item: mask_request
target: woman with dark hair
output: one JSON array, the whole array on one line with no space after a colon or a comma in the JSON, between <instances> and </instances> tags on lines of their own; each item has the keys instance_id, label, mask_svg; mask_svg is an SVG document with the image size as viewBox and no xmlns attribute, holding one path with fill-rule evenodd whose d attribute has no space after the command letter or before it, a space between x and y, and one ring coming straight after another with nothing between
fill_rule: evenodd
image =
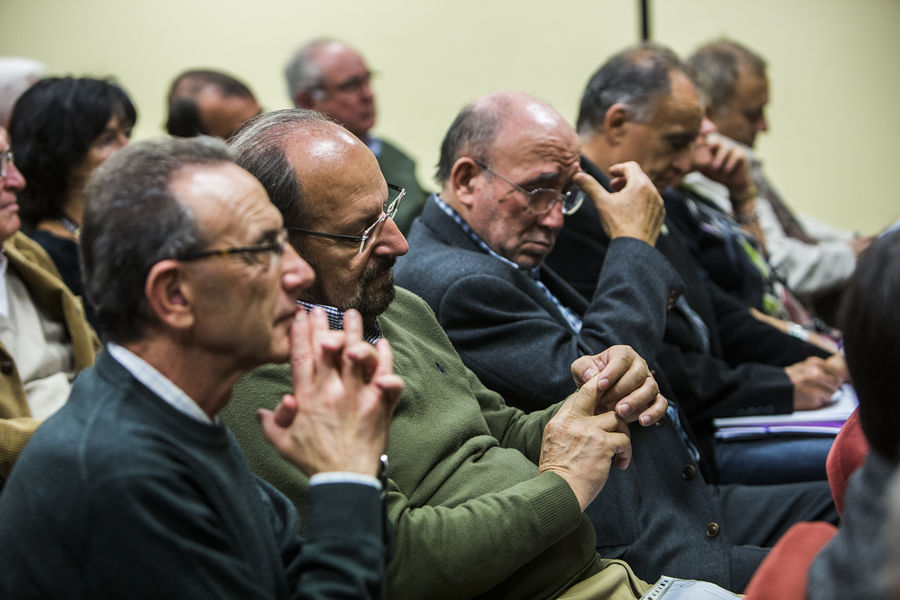
<instances>
[{"instance_id":1,"label":"woman with dark hair","mask_svg":"<svg viewBox=\"0 0 900 600\"><path fill-rule=\"evenodd\" d=\"M95 325L93 310L85 299L78 256L78 238L85 201L83 190L91 172L117 151L127 145L136 119L135 108L125 91L112 82L98 79L65 77L44 79L37 82L17 100L10 119L9 132L16 163L29 185L19 193L20 214L28 234L48 252L67 285L77 295L82 296L89 321Z\"/></svg>"}]
</instances>

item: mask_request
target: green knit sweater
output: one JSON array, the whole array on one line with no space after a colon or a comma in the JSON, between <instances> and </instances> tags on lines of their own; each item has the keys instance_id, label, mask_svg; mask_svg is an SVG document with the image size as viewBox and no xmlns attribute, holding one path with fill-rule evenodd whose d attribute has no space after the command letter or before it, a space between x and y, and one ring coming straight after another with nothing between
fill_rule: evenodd
<instances>
[{"instance_id":1,"label":"green knit sweater","mask_svg":"<svg viewBox=\"0 0 900 600\"><path fill-rule=\"evenodd\" d=\"M390 458L388 512L395 529L396 550L389 568L389 598L535 598L552 597L572 583L600 571L603 565L594 551L595 538L591 522L581 514L577 500L565 481L553 472L538 474L536 465L543 429L557 407L529 414L505 405L501 397L485 388L461 360L425 302L407 291L396 287L397 297L377 322L392 345L396 371L406 383L395 412L388 454ZM307 479L281 459L263 439L254 411L259 407L273 408L284 393L291 392L289 368L286 364L261 367L240 381L222 417L241 443L253 469L285 493L304 513Z\"/></svg>"}]
</instances>

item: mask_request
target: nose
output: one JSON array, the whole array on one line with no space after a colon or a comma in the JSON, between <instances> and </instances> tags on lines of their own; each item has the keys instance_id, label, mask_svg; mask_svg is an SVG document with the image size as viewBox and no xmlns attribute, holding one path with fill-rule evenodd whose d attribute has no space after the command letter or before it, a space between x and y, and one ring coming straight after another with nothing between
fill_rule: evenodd
<instances>
[{"instance_id":1,"label":"nose","mask_svg":"<svg viewBox=\"0 0 900 600\"><path fill-rule=\"evenodd\" d=\"M562 227L564 223L564 216L562 210L562 201L557 201L550 209L538 217L538 224L543 227L550 229L555 232L558 232Z\"/></svg>"},{"instance_id":2,"label":"nose","mask_svg":"<svg viewBox=\"0 0 900 600\"><path fill-rule=\"evenodd\" d=\"M302 290L308 288L313 282L315 278L315 273L311 266L298 254L290 243L286 242L284 247L284 251L280 261L282 288L294 298L296 298Z\"/></svg>"},{"instance_id":3,"label":"nose","mask_svg":"<svg viewBox=\"0 0 900 600\"><path fill-rule=\"evenodd\" d=\"M376 240L376 245L373 252L382 255L397 256L401 256L407 253L409 248L407 240L397 225L392 218L385 219L383 227Z\"/></svg>"},{"instance_id":4,"label":"nose","mask_svg":"<svg viewBox=\"0 0 900 600\"><path fill-rule=\"evenodd\" d=\"M756 132L764 132L768 131L768 125L767 120L764 114L762 114L756 123Z\"/></svg>"},{"instance_id":5,"label":"nose","mask_svg":"<svg viewBox=\"0 0 900 600\"><path fill-rule=\"evenodd\" d=\"M26 183L24 177L12 161L7 166L7 174L2 183L3 188L10 190L17 191L24 189Z\"/></svg>"},{"instance_id":6,"label":"nose","mask_svg":"<svg viewBox=\"0 0 900 600\"><path fill-rule=\"evenodd\" d=\"M120 131L117 135L116 140L115 149L120 150L127 146L130 140L130 139L124 132Z\"/></svg>"}]
</instances>

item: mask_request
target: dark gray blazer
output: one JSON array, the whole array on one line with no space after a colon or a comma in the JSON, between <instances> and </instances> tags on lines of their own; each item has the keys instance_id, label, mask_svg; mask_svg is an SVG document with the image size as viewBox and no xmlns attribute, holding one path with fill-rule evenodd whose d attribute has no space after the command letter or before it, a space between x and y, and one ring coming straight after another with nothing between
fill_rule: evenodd
<instances>
[{"instance_id":1,"label":"dark gray blazer","mask_svg":"<svg viewBox=\"0 0 900 600\"><path fill-rule=\"evenodd\" d=\"M585 317L585 327L578 336L571 331L554 304L548 300L531 277L482 252L459 226L430 199L410 230L410 252L397 261L396 282L422 296L429 303L463 359L487 386L502 393L508 403L526 408L546 407L574 390L569 365L581 355L598 353L610 345L632 340L640 353L653 353L661 342L668 300L681 284L666 261L653 247L634 239L619 239L610 244L607 263L590 304L544 267L540 278L564 304ZM625 471L612 470L605 488L587 511L596 529L598 553L607 558L624 558L641 578L652 582L662 574L707 580L741 591L762 559L782 523L813 517L813 510L799 514L788 497L766 487L708 486L675 425L666 416L658 427L632 426L633 464ZM738 526L732 532L730 516L753 513L754 539ZM817 510L831 501L826 485L818 492L823 500Z\"/></svg>"},{"instance_id":2,"label":"dark gray blazer","mask_svg":"<svg viewBox=\"0 0 900 600\"><path fill-rule=\"evenodd\" d=\"M461 355L486 386L502 394L509 403L528 410L543 408L576 389L569 372L571 363L580 356L596 354L615 344L629 344L643 357L653 357L661 347L669 303L682 291L680 277L656 249L637 239L618 239L609 245L607 266L602 272L590 303L548 268L540 268L541 280L559 301L584 319L581 333L574 334L555 305L526 272L515 269L480 250L466 233L430 199L409 235L410 252L398 260L395 271L396 283L415 292L428 302Z\"/></svg>"}]
</instances>

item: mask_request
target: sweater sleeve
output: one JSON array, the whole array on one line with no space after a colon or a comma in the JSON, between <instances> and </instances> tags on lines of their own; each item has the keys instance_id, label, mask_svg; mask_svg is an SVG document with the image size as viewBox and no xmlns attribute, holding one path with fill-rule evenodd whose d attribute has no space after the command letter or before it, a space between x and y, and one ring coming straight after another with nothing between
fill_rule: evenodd
<instances>
[{"instance_id":1,"label":"sweater sleeve","mask_svg":"<svg viewBox=\"0 0 900 600\"><path fill-rule=\"evenodd\" d=\"M593 296L582 316L582 329L576 333L560 318L558 308L550 306L540 289L520 273L500 274L476 273L462 277L447 287L436 308L435 313L463 360L489 388L497 391L510 403L528 410L542 409L563 399L576 388L571 375L571 364L580 356L597 354L616 344L629 344L645 359L651 358L661 347L668 309L667 301L680 287L680 279L661 254L649 245L635 239L620 239L612 243Z\"/></svg>"}]
</instances>

